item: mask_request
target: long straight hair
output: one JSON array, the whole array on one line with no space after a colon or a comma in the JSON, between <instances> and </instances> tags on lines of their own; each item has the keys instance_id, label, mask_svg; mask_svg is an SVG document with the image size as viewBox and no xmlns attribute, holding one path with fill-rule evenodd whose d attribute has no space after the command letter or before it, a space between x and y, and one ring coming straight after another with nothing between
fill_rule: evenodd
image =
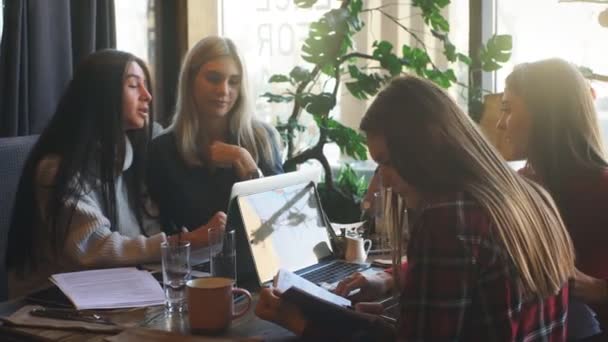
<instances>
[{"instance_id":1,"label":"long straight hair","mask_svg":"<svg viewBox=\"0 0 608 342\"><path fill-rule=\"evenodd\" d=\"M561 197L561 185L566 183L567 179L574 176L580 177L580 171L595 171L608 167L606 155L598 120L589 85L576 67L561 59L548 59L536 62L518 65L506 79L506 87L522 99L531 117L531 127L528 146L528 161L542 182L559 204Z\"/></svg>"},{"instance_id":2,"label":"long straight hair","mask_svg":"<svg viewBox=\"0 0 608 342\"><path fill-rule=\"evenodd\" d=\"M272 151L272 142L278 143L278 135L272 127L253 118L246 73L243 63L233 42L228 38L213 36L209 36L199 41L187 54L180 70L178 85L178 92L173 122L169 129L175 132L177 147L179 153L184 161L190 166L199 166L207 164L208 150L211 143L206 127L204 116L199 113L195 101L195 78L203 65L217 58L226 57L232 58L237 65L241 75L241 79L238 99L229 114L229 126L230 136L235 137L238 145L246 149L257 163L262 159L268 161L271 166L274 161L274 155Z\"/></svg>"},{"instance_id":3,"label":"long straight hair","mask_svg":"<svg viewBox=\"0 0 608 342\"><path fill-rule=\"evenodd\" d=\"M383 135L386 139L391 161L401 177L423 194L441 193L448 191L464 191L470 194L489 215L494 224L499 243L503 245L519 276L523 294L544 297L557 293L574 271L574 254L572 244L554 204L549 195L538 186L518 175L500 158L498 153L486 140L468 117L443 90L428 81L415 77L407 76L394 79L377 97L362 120L361 129L367 133Z\"/></svg>"},{"instance_id":4,"label":"long straight hair","mask_svg":"<svg viewBox=\"0 0 608 342\"><path fill-rule=\"evenodd\" d=\"M36 269L44 252L48 247L57 257L63 248L73 212L83 193L99 186L104 212L110 221L112 231L117 231L117 210L115 181L123 166L125 154L125 134L122 109L123 97L123 82L130 63L137 63L145 73L146 79L150 82L150 74L144 62L130 53L107 49L90 54L78 67L61 99L52 118L33 148L25 164L18 188L9 237L7 257L7 266L20 272L26 269ZM152 132L153 113L150 107L149 120L144 129L129 130L126 134L133 148L133 163L125 175L129 201L141 226L143 213L143 185L146 151ZM37 171L41 160L55 156L58 162L47 205L44 209L45 217L41 217L41 213L36 195L36 188L43 185L37 183ZM70 205L69 214L64 212L66 204Z\"/></svg>"}]
</instances>

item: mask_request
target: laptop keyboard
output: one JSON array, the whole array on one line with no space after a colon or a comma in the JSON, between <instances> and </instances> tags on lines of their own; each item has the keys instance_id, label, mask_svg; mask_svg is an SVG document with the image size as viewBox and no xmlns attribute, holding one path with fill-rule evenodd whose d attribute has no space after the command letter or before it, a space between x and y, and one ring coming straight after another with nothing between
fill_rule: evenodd
<instances>
[{"instance_id":1,"label":"laptop keyboard","mask_svg":"<svg viewBox=\"0 0 608 342\"><path fill-rule=\"evenodd\" d=\"M343 279L351 274L355 272L360 272L370 267L365 264L359 264L343 262L338 261L330 264L325 267L300 275L304 278L316 284L325 283L329 283L329 284L337 282Z\"/></svg>"}]
</instances>

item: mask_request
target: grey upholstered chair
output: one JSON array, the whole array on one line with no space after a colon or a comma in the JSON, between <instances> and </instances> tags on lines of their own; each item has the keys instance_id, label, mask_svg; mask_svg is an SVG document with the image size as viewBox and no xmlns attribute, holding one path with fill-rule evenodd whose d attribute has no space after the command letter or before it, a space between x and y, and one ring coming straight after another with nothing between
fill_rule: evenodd
<instances>
[{"instance_id":1,"label":"grey upholstered chair","mask_svg":"<svg viewBox=\"0 0 608 342\"><path fill-rule=\"evenodd\" d=\"M8 234L16 191L24 164L31 149L39 136L35 135L19 137L0 138L0 301L6 300L8 296L8 283L7 272L5 264Z\"/></svg>"}]
</instances>

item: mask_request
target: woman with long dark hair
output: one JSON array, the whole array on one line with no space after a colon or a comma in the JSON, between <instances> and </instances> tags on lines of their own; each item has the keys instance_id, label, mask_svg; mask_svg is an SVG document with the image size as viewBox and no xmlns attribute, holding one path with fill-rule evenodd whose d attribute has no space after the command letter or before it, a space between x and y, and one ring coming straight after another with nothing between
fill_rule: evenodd
<instances>
[{"instance_id":1,"label":"woman with long dark hair","mask_svg":"<svg viewBox=\"0 0 608 342\"><path fill-rule=\"evenodd\" d=\"M26 162L17 193L8 244L7 265L10 271L9 290L11 298L48 285L47 277L53 273L87 268L132 265L160 260L160 243L167 239L156 221L148 215L148 203L143 181L146 164L147 147L152 136L153 122L150 88L150 74L144 62L131 54L115 50L102 50L87 57L77 69L60 101L53 117L35 145ZM191 232L185 238L200 246L200 232Z\"/></svg>"}]
</instances>

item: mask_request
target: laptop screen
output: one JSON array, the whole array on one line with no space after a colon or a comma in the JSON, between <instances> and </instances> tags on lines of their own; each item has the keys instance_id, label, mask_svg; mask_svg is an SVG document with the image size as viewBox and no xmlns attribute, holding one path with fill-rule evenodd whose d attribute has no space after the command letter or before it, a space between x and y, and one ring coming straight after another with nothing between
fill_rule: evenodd
<instances>
[{"instance_id":1,"label":"laptop screen","mask_svg":"<svg viewBox=\"0 0 608 342\"><path fill-rule=\"evenodd\" d=\"M260 282L264 283L271 280L281 267L291 271L296 271L315 264L332 254L330 241L316 194L316 189L313 183L304 183L264 192L242 196L239 196L238 201L246 234Z\"/></svg>"}]
</instances>

